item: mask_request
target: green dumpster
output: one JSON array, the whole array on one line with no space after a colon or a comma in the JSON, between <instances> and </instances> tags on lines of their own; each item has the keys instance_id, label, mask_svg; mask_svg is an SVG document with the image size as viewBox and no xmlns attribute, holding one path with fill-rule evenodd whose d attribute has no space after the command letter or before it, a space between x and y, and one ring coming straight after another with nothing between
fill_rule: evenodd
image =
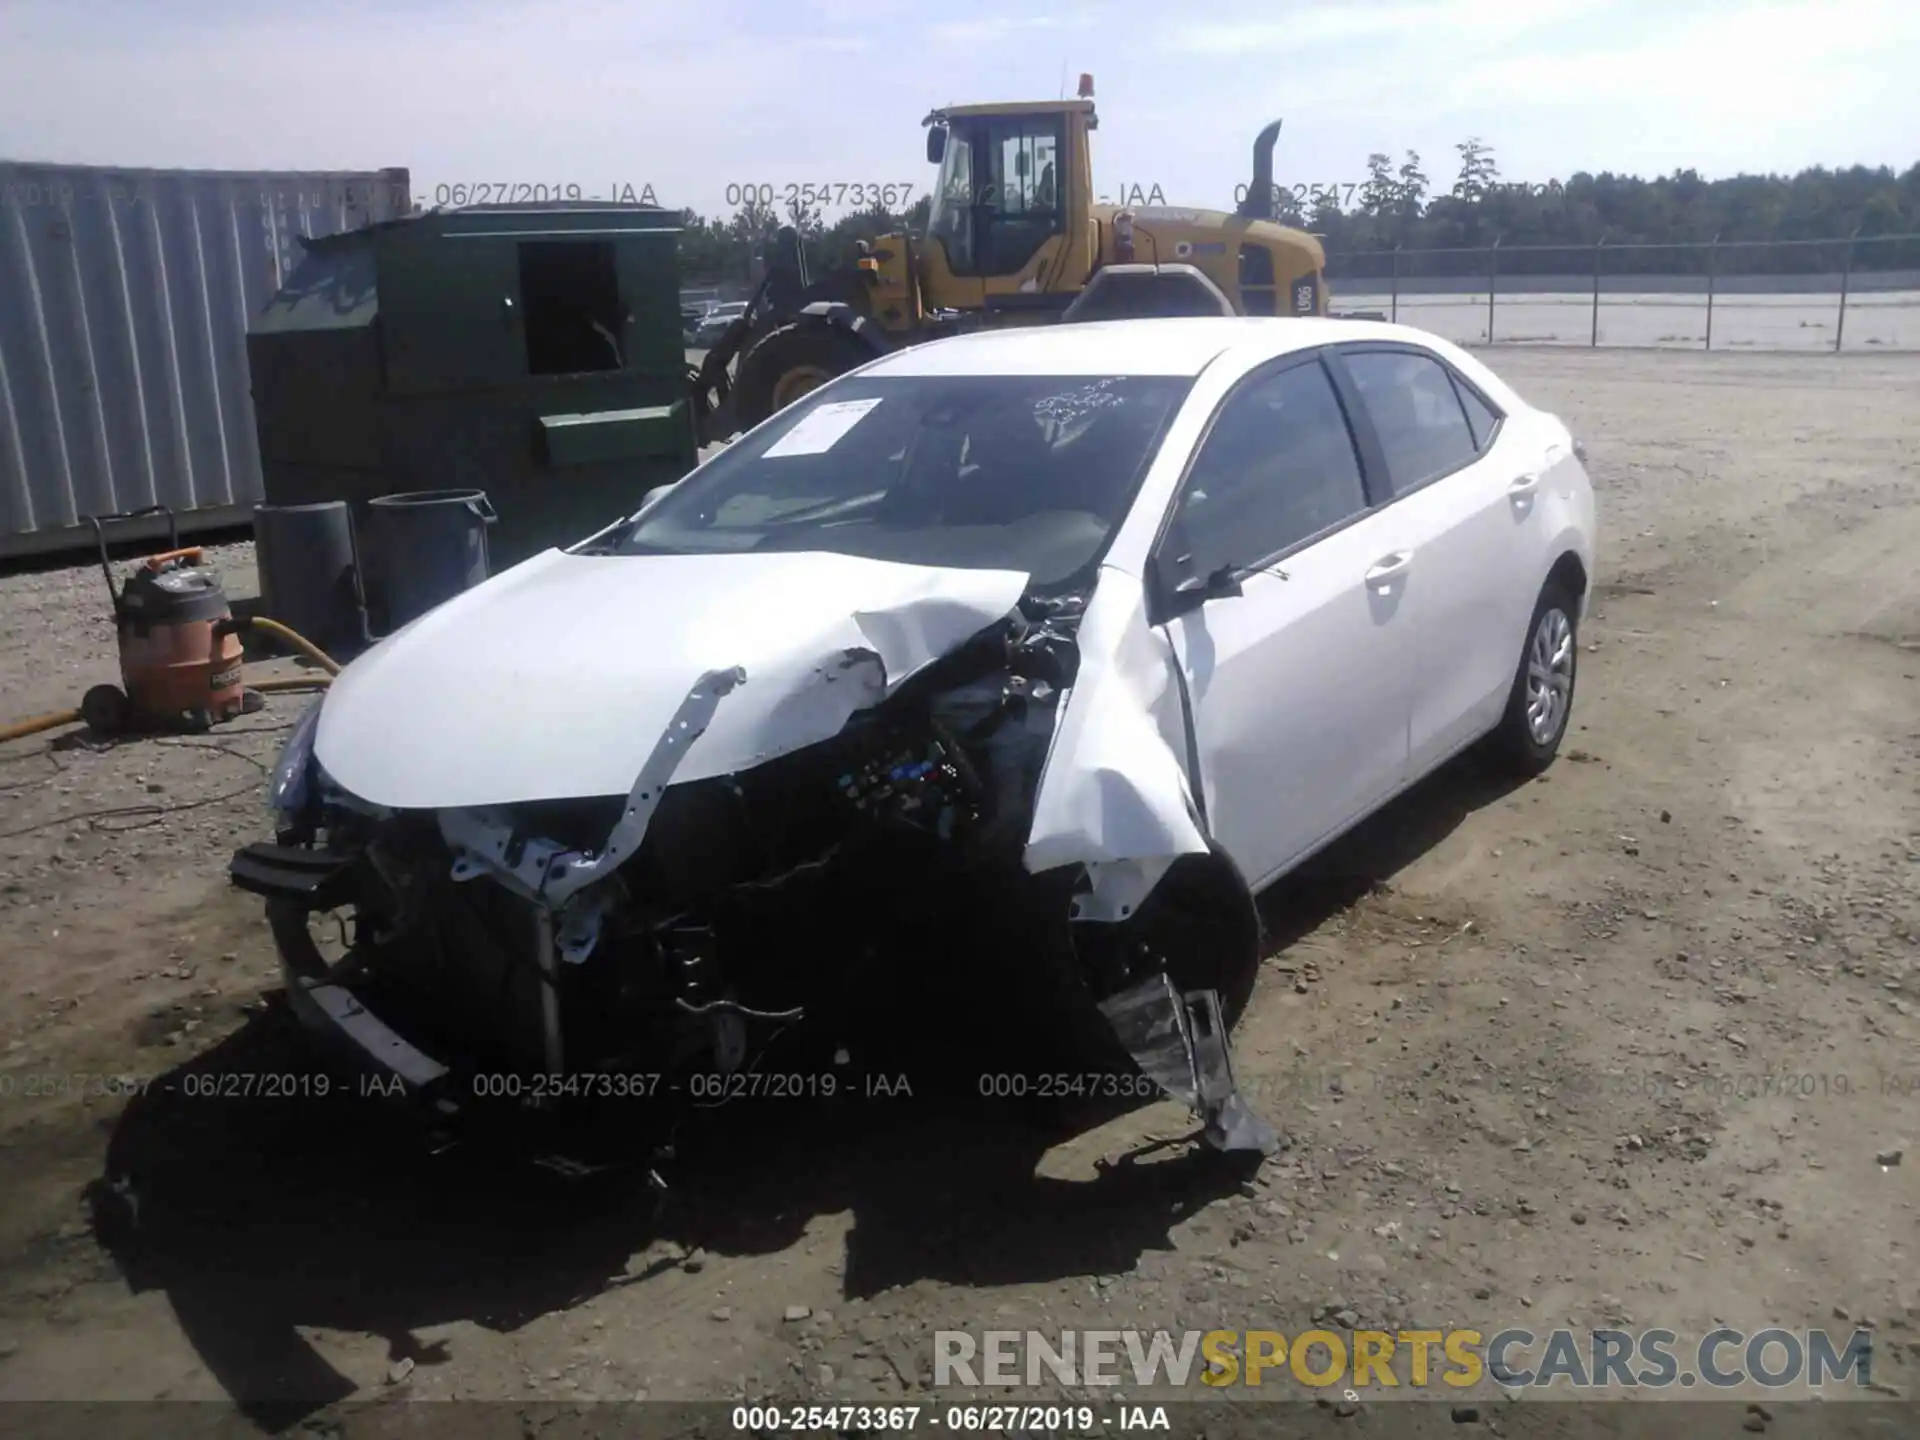
<instances>
[{"instance_id":1,"label":"green dumpster","mask_svg":"<svg viewBox=\"0 0 1920 1440\"><path fill-rule=\"evenodd\" d=\"M636 508L649 490L686 474L698 457L679 307L677 212L651 207L581 203L440 211L304 242L304 258L248 330L248 352L267 505L348 500L364 540L370 500L402 491L483 490L500 518L487 537L494 572L547 548L574 543ZM368 594L377 619L384 597Z\"/></svg>"}]
</instances>

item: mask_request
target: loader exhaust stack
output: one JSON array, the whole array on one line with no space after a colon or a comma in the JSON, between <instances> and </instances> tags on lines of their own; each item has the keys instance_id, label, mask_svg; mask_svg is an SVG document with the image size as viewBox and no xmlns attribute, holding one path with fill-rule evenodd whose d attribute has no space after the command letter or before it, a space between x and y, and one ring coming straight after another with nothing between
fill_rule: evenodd
<instances>
[{"instance_id":1,"label":"loader exhaust stack","mask_svg":"<svg viewBox=\"0 0 1920 1440\"><path fill-rule=\"evenodd\" d=\"M1283 122L1276 120L1260 130L1253 145L1253 174L1247 193L1237 208L1237 214L1243 218L1271 220L1276 218L1276 208L1274 204L1272 156Z\"/></svg>"}]
</instances>

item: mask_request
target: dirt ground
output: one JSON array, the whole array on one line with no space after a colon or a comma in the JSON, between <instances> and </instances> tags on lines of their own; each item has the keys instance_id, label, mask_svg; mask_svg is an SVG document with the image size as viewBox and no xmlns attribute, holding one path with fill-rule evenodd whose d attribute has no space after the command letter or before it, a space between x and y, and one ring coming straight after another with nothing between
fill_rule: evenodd
<instances>
[{"instance_id":1,"label":"dirt ground","mask_svg":"<svg viewBox=\"0 0 1920 1440\"><path fill-rule=\"evenodd\" d=\"M209 1096L193 1077L309 1069L264 995L275 975L257 907L225 886L227 851L265 833L262 771L305 699L292 696L209 736L98 747L61 732L0 748L0 1399L288 1400L295 1415L370 1397L553 1401L924 1395L935 1329L1243 1328L1508 1326L1873 1327L1880 1393L1911 1395L1920 1377L1916 1132L1920 1092L1920 362L1909 358L1493 351L1491 362L1586 441L1600 505L1602 555L1571 733L1557 765L1520 789L1492 789L1466 765L1436 776L1263 901L1272 953L1235 1047L1242 1083L1289 1143L1249 1181L1194 1150L1183 1111L1155 1104L1060 1142L984 1108L955 1113L903 1098L832 1108L779 1100L740 1106L685 1156L657 1216L636 1194L509 1176L469 1157L422 1157L372 1101ZM58 707L112 670L97 569L0 578L0 693L10 717ZM237 594L251 587L249 547L217 555ZM132 1100L90 1093L113 1075L153 1082ZM1487 1385L1488 1422L1544 1406L1507 1403ZM1140 1163L1119 1162L1151 1137L1180 1142Z\"/></svg>"}]
</instances>

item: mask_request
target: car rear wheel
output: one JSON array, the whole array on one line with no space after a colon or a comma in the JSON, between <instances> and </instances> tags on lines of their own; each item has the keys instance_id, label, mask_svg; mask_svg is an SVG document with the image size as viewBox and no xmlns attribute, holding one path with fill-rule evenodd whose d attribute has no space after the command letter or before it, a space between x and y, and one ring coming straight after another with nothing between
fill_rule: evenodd
<instances>
[{"instance_id":1,"label":"car rear wheel","mask_svg":"<svg viewBox=\"0 0 1920 1440\"><path fill-rule=\"evenodd\" d=\"M1486 752L1503 769L1525 778L1540 773L1552 763L1566 732L1574 697L1578 654L1577 601L1564 585L1550 580L1535 604L1506 709L1498 726L1488 737Z\"/></svg>"}]
</instances>

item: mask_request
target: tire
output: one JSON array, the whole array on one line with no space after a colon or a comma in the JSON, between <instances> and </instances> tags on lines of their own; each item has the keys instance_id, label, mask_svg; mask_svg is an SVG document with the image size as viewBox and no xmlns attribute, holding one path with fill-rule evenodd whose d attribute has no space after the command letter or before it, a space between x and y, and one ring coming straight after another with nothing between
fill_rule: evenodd
<instances>
[{"instance_id":1,"label":"tire","mask_svg":"<svg viewBox=\"0 0 1920 1440\"><path fill-rule=\"evenodd\" d=\"M1125 945L1142 943L1164 954L1167 973L1178 993L1211 988L1219 993L1223 1021L1230 1036L1247 1008L1258 981L1264 936L1255 900L1222 857L1185 857L1159 882L1137 915L1103 938ZM1113 1084L1141 1073L1088 989L1070 932L1073 922L1062 919L1054 950L1028 1003L1035 1018L1045 1017L1045 1031L1031 1039L1024 1057L1007 1068L1040 1074L1065 1073L1091 1086L1091 1094L1030 1094L1020 1103L1028 1124L1050 1135L1078 1134L1139 1105L1142 1096L1132 1083ZM1168 943L1198 937L1198 944Z\"/></svg>"},{"instance_id":2,"label":"tire","mask_svg":"<svg viewBox=\"0 0 1920 1440\"><path fill-rule=\"evenodd\" d=\"M795 391L810 371L817 377L808 390L874 359L874 352L852 335L824 321L795 322L772 331L741 359L735 387L736 412L742 432L751 429L806 391Z\"/></svg>"},{"instance_id":3,"label":"tire","mask_svg":"<svg viewBox=\"0 0 1920 1440\"><path fill-rule=\"evenodd\" d=\"M1529 620L1506 709L1497 727L1488 735L1483 754L1501 771L1524 779L1544 772L1552 763L1565 736L1572 710L1577 679L1578 631L1578 602L1570 590L1560 581L1549 581L1542 591ZM1538 713L1544 696L1556 697L1544 718ZM1536 662L1549 674L1543 686L1535 671Z\"/></svg>"},{"instance_id":4,"label":"tire","mask_svg":"<svg viewBox=\"0 0 1920 1440\"><path fill-rule=\"evenodd\" d=\"M1262 927L1255 899L1228 863L1220 856L1196 857L1177 863L1142 907L1143 917L1169 939L1205 935L1204 946L1172 955L1168 972L1180 993L1211 988L1219 993L1223 1018L1229 1033L1237 1026L1251 999L1258 979L1262 950Z\"/></svg>"},{"instance_id":5,"label":"tire","mask_svg":"<svg viewBox=\"0 0 1920 1440\"><path fill-rule=\"evenodd\" d=\"M1100 940L1124 946L1143 944L1163 957L1165 968L1178 993L1211 988L1219 993L1224 1022L1230 1034L1248 1007L1259 976L1263 934L1257 906L1232 869L1217 857L1184 857L1157 885L1136 916L1106 932L1105 926L1088 926ZM1073 921L1058 920L1051 963L1042 968L1048 981L1032 999L1036 1013L1048 1016L1050 1048L1067 1069L1131 1068L1133 1063L1097 1005L1085 977L1072 935Z\"/></svg>"}]
</instances>

